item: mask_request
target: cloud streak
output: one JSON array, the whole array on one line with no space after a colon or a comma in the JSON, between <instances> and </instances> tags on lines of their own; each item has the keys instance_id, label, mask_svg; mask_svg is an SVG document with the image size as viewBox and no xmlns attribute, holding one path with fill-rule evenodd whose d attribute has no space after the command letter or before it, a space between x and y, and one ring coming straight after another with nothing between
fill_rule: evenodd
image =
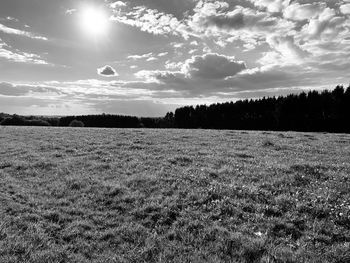
<instances>
[{"instance_id":1,"label":"cloud streak","mask_svg":"<svg viewBox=\"0 0 350 263\"><path fill-rule=\"evenodd\" d=\"M19 63L24 63L42 65L50 65L49 63L44 60L38 55L30 53L13 50L12 51L10 46L9 46L0 39L0 58L4 59L8 61Z\"/></svg>"},{"instance_id":2,"label":"cloud streak","mask_svg":"<svg viewBox=\"0 0 350 263\"><path fill-rule=\"evenodd\" d=\"M49 40L46 37L40 36L33 33L17 29L6 26L2 24L0 24L0 31L4 33L9 34L21 36L27 37L33 39L41 40L45 41Z\"/></svg>"}]
</instances>

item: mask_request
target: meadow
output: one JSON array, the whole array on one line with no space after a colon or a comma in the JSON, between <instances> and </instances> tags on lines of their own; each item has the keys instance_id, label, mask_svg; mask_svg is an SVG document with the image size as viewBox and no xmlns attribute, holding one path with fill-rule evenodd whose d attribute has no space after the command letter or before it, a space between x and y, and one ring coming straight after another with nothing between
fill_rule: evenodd
<instances>
[{"instance_id":1,"label":"meadow","mask_svg":"<svg viewBox=\"0 0 350 263\"><path fill-rule=\"evenodd\" d=\"M0 127L0 262L43 262L250 262L350 262L350 135L317 133L193 130L102 129L76 128Z\"/></svg>"}]
</instances>

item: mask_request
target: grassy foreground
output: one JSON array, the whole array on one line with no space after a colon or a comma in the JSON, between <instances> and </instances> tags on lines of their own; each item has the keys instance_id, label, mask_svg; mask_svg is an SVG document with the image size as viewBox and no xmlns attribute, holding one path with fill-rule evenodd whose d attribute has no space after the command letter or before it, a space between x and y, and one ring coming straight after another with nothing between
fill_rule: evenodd
<instances>
[{"instance_id":1,"label":"grassy foreground","mask_svg":"<svg viewBox=\"0 0 350 263\"><path fill-rule=\"evenodd\" d=\"M0 262L230 262L350 262L350 135L236 131L99 129L0 127Z\"/></svg>"}]
</instances>

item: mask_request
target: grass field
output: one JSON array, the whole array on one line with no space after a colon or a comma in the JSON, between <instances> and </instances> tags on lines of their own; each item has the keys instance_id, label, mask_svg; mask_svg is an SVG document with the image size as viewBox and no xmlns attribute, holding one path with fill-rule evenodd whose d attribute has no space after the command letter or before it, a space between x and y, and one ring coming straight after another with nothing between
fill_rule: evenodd
<instances>
[{"instance_id":1,"label":"grass field","mask_svg":"<svg viewBox=\"0 0 350 263\"><path fill-rule=\"evenodd\" d=\"M0 127L0 262L233 262L350 262L350 135L334 134L196 130L168 130L116 129Z\"/></svg>"}]
</instances>

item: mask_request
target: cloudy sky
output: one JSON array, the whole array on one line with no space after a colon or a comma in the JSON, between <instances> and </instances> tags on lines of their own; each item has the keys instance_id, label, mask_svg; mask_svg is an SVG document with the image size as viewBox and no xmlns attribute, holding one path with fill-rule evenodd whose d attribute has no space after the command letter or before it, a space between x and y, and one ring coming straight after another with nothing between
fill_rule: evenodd
<instances>
[{"instance_id":1,"label":"cloudy sky","mask_svg":"<svg viewBox=\"0 0 350 263\"><path fill-rule=\"evenodd\" d=\"M24 114L53 115L110 113L143 116L161 116L181 105L202 104L293 93L303 90L331 88L338 84L348 85L350 78L350 0L226 0L221 1L199 0L124 0L120 1L106 0L0 0L0 112Z\"/></svg>"}]
</instances>

